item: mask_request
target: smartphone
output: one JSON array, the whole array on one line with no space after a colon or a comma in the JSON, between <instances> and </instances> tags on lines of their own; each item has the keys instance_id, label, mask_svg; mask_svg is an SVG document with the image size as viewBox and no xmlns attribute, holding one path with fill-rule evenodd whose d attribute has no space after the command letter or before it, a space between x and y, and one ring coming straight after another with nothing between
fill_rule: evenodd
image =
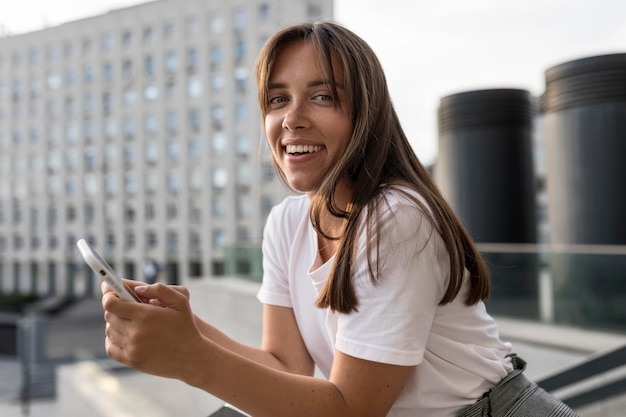
<instances>
[{"instance_id":1,"label":"smartphone","mask_svg":"<svg viewBox=\"0 0 626 417\"><path fill-rule=\"evenodd\" d=\"M98 276L121 298L128 301L137 302L143 302L123 281L119 275L114 270L86 240L82 239L77 241L77 246L85 261Z\"/></svg>"}]
</instances>

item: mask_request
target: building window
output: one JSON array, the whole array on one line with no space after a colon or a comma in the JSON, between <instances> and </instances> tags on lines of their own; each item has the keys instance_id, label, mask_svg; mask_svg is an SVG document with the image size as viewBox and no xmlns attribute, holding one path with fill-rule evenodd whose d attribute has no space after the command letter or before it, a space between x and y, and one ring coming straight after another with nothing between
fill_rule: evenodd
<instances>
[{"instance_id":1,"label":"building window","mask_svg":"<svg viewBox=\"0 0 626 417\"><path fill-rule=\"evenodd\" d=\"M144 115L144 131L148 134L155 134L157 131L158 126L157 125L157 121L156 116L152 113L149 112Z\"/></svg>"},{"instance_id":2,"label":"building window","mask_svg":"<svg viewBox=\"0 0 626 417\"><path fill-rule=\"evenodd\" d=\"M211 14L210 19L210 29L212 33L220 33L223 29L223 19L220 13L219 12L215 12Z\"/></svg>"},{"instance_id":3,"label":"building window","mask_svg":"<svg viewBox=\"0 0 626 417\"><path fill-rule=\"evenodd\" d=\"M122 64L122 74L124 78L124 79L128 80L132 78L133 74L133 69L132 60L130 59L124 59L123 63Z\"/></svg>"},{"instance_id":4,"label":"building window","mask_svg":"<svg viewBox=\"0 0 626 417\"><path fill-rule=\"evenodd\" d=\"M178 131L178 117L177 113L173 110L169 110L166 114L166 130L170 133L174 133Z\"/></svg>"},{"instance_id":5,"label":"building window","mask_svg":"<svg viewBox=\"0 0 626 417\"><path fill-rule=\"evenodd\" d=\"M175 29L174 24L167 22L164 26L163 32L164 34L164 38L167 40L171 40L174 36L175 33Z\"/></svg>"},{"instance_id":6,"label":"building window","mask_svg":"<svg viewBox=\"0 0 626 417\"><path fill-rule=\"evenodd\" d=\"M247 116L247 103L244 101L238 101L235 105L235 120L238 122L242 122L246 120Z\"/></svg>"},{"instance_id":7,"label":"building window","mask_svg":"<svg viewBox=\"0 0 626 417\"><path fill-rule=\"evenodd\" d=\"M187 91L190 98L198 98L202 96L202 82L200 78L200 77L194 75L194 76L189 77L187 85Z\"/></svg>"},{"instance_id":8,"label":"building window","mask_svg":"<svg viewBox=\"0 0 626 417\"><path fill-rule=\"evenodd\" d=\"M97 196L99 192L99 186L98 179L96 175L92 173L89 173L84 176L84 185L86 194L90 196Z\"/></svg>"},{"instance_id":9,"label":"building window","mask_svg":"<svg viewBox=\"0 0 626 417\"><path fill-rule=\"evenodd\" d=\"M213 186L217 189L222 189L226 187L228 183L228 174L226 169L221 167L217 167L213 169L212 178L212 182Z\"/></svg>"},{"instance_id":10,"label":"building window","mask_svg":"<svg viewBox=\"0 0 626 417\"><path fill-rule=\"evenodd\" d=\"M188 114L188 118L189 128L194 131L196 131L200 130L201 125L200 112L197 108L193 108L189 110Z\"/></svg>"},{"instance_id":11,"label":"building window","mask_svg":"<svg viewBox=\"0 0 626 417\"><path fill-rule=\"evenodd\" d=\"M248 69L244 67L239 67L234 70L235 87L236 87L238 93L245 93L246 89L247 81L249 73Z\"/></svg>"},{"instance_id":12,"label":"building window","mask_svg":"<svg viewBox=\"0 0 626 417\"><path fill-rule=\"evenodd\" d=\"M239 39L235 41L234 50L234 57L236 61L240 61L244 59L245 57L246 50L245 46L245 42L241 39Z\"/></svg>"},{"instance_id":13,"label":"building window","mask_svg":"<svg viewBox=\"0 0 626 417\"><path fill-rule=\"evenodd\" d=\"M189 48L187 51L187 71L190 72L194 72L197 70L198 62L198 57L197 50L194 48Z\"/></svg>"},{"instance_id":14,"label":"building window","mask_svg":"<svg viewBox=\"0 0 626 417\"><path fill-rule=\"evenodd\" d=\"M153 75L154 73L154 59L152 55L146 55L144 58L144 71L146 75Z\"/></svg>"},{"instance_id":15,"label":"building window","mask_svg":"<svg viewBox=\"0 0 626 417\"><path fill-rule=\"evenodd\" d=\"M172 73L176 72L177 68L177 58L175 52L170 50L166 52L165 59L165 68L166 72Z\"/></svg>"},{"instance_id":16,"label":"building window","mask_svg":"<svg viewBox=\"0 0 626 417\"><path fill-rule=\"evenodd\" d=\"M176 162L179 160L180 152L180 147L178 142L176 139L172 139L167 142L167 148L166 146L168 160L172 162Z\"/></svg>"},{"instance_id":17,"label":"building window","mask_svg":"<svg viewBox=\"0 0 626 417\"><path fill-rule=\"evenodd\" d=\"M214 68L218 67L221 64L223 56L222 55L222 50L220 46L213 46L210 51L210 65Z\"/></svg>"},{"instance_id":18,"label":"building window","mask_svg":"<svg viewBox=\"0 0 626 417\"><path fill-rule=\"evenodd\" d=\"M102 48L105 52L109 52L113 50L115 46L115 41L114 37L110 34L104 34L102 38Z\"/></svg>"},{"instance_id":19,"label":"building window","mask_svg":"<svg viewBox=\"0 0 626 417\"><path fill-rule=\"evenodd\" d=\"M270 20L270 5L267 3L263 3L261 4L260 4L258 9L259 21L264 22L266 22Z\"/></svg>"},{"instance_id":20,"label":"building window","mask_svg":"<svg viewBox=\"0 0 626 417\"><path fill-rule=\"evenodd\" d=\"M149 84L145 87L144 92L144 99L149 102L153 102L154 101L158 98L159 94L159 92L158 87L153 84Z\"/></svg>"},{"instance_id":21,"label":"building window","mask_svg":"<svg viewBox=\"0 0 626 417\"><path fill-rule=\"evenodd\" d=\"M145 158L146 162L153 163L157 162L158 160L158 145L157 141L153 140L151 140L146 142L145 147Z\"/></svg>"},{"instance_id":22,"label":"building window","mask_svg":"<svg viewBox=\"0 0 626 417\"><path fill-rule=\"evenodd\" d=\"M123 32L122 37L122 45L125 47L127 47L131 45L132 43L132 32L128 30L127 30Z\"/></svg>"},{"instance_id":23,"label":"building window","mask_svg":"<svg viewBox=\"0 0 626 417\"><path fill-rule=\"evenodd\" d=\"M169 192L172 193L178 193L178 192L180 188L180 182L179 175L175 172L169 172L167 175L167 187Z\"/></svg>"},{"instance_id":24,"label":"building window","mask_svg":"<svg viewBox=\"0 0 626 417\"><path fill-rule=\"evenodd\" d=\"M127 173L124 178L125 186L124 184L125 193L129 195L133 195L137 193L137 183L135 175L131 173Z\"/></svg>"},{"instance_id":25,"label":"building window","mask_svg":"<svg viewBox=\"0 0 626 417\"><path fill-rule=\"evenodd\" d=\"M250 142L248 139L247 135L243 134L239 133L241 134L237 134L236 141L236 148L237 154L241 156L245 156L249 155L250 149Z\"/></svg>"},{"instance_id":26,"label":"building window","mask_svg":"<svg viewBox=\"0 0 626 417\"><path fill-rule=\"evenodd\" d=\"M151 43L151 42L153 38L153 29L150 27L146 27L143 29L142 38L143 42L146 43Z\"/></svg>"},{"instance_id":27,"label":"building window","mask_svg":"<svg viewBox=\"0 0 626 417\"><path fill-rule=\"evenodd\" d=\"M245 29L246 25L246 17L245 10L243 9L237 9L234 11L233 20L233 27L237 30L241 30Z\"/></svg>"},{"instance_id":28,"label":"building window","mask_svg":"<svg viewBox=\"0 0 626 417\"><path fill-rule=\"evenodd\" d=\"M114 79L113 69L113 65L110 63L105 63L103 66L103 77L106 82L112 82Z\"/></svg>"},{"instance_id":29,"label":"building window","mask_svg":"<svg viewBox=\"0 0 626 417\"><path fill-rule=\"evenodd\" d=\"M227 141L225 133L221 132L215 132L213 135L211 143L212 143L212 148L213 152L215 155L219 155L223 154L226 149L227 145Z\"/></svg>"}]
</instances>

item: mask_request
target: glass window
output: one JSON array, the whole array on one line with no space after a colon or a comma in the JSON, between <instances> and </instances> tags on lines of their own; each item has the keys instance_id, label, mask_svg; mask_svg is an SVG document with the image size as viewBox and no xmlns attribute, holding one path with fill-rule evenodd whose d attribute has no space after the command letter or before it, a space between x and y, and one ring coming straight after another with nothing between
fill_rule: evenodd
<instances>
[{"instance_id":1,"label":"glass window","mask_svg":"<svg viewBox=\"0 0 626 417\"><path fill-rule=\"evenodd\" d=\"M264 2L265 3L260 4L258 9L259 15L259 21L264 22L266 22L270 20L270 6L269 4Z\"/></svg>"},{"instance_id":2,"label":"glass window","mask_svg":"<svg viewBox=\"0 0 626 417\"><path fill-rule=\"evenodd\" d=\"M191 37L195 35L197 33L198 29L198 22L195 16L188 16L185 21L185 27L186 35Z\"/></svg>"},{"instance_id":3,"label":"glass window","mask_svg":"<svg viewBox=\"0 0 626 417\"><path fill-rule=\"evenodd\" d=\"M105 52L109 52L113 50L115 46L115 38L110 34L104 34L102 40L102 47Z\"/></svg>"},{"instance_id":4,"label":"glass window","mask_svg":"<svg viewBox=\"0 0 626 417\"><path fill-rule=\"evenodd\" d=\"M127 30L123 32L122 37L122 45L125 47L131 46L133 37L132 36L132 32L128 30Z\"/></svg>"},{"instance_id":5,"label":"glass window","mask_svg":"<svg viewBox=\"0 0 626 417\"><path fill-rule=\"evenodd\" d=\"M132 60L127 58L126 60L125 58L122 64L122 72L124 79L128 79L132 78L133 73L133 69Z\"/></svg>"},{"instance_id":6,"label":"glass window","mask_svg":"<svg viewBox=\"0 0 626 417\"><path fill-rule=\"evenodd\" d=\"M225 117L225 113L224 108L222 105L218 104L212 106L211 112L213 124L217 127L220 127Z\"/></svg>"},{"instance_id":7,"label":"glass window","mask_svg":"<svg viewBox=\"0 0 626 417\"><path fill-rule=\"evenodd\" d=\"M110 174L105 177L105 190L107 194L107 195L112 196L116 195L118 190L117 189L117 182L114 175ZM113 202L110 203L113 204Z\"/></svg>"},{"instance_id":8,"label":"glass window","mask_svg":"<svg viewBox=\"0 0 626 417\"><path fill-rule=\"evenodd\" d=\"M93 48L93 44L91 40L87 38L83 40L82 46L83 54L88 54L92 52Z\"/></svg>"},{"instance_id":9,"label":"glass window","mask_svg":"<svg viewBox=\"0 0 626 417\"><path fill-rule=\"evenodd\" d=\"M214 167L212 174L212 183L215 188L222 189L226 187L228 183L228 174L226 169L221 167Z\"/></svg>"},{"instance_id":10,"label":"glass window","mask_svg":"<svg viewBox=\"0 0 626 417\"><path fill-rule=\"evenodd\" d=\"M201 145L201 141L197 138L192 138L189 142L188 148L189 154L190 157L195 158L199 158L201 155L202 149Z\"/></svg>"},{"instance_id":11,"label":"glass window","mask_svg":"<svg viewBox=\"0 0 626 417\"><path fill-rule=\"evenodd\" d=\"M136 159L136 150L134 145L132 144L127 144L124 148L124 159L125 163L132 166L134 163Z\"/></svg>"},{"instance_id":12,"label":"glass window","mask_svg":"<svg viewBox=\"0 0 626 417\"><path fill-rule=\"evenodd\" d=\"M196 98L201 97L202 93L202 82L200 77L194 75L194 76L189 77L187 85L187 90L189 97L194 98Z\"/></svg>"},{"instance_id":13,"label":"glass window","mask_svg":"<svg viewBox=\"0 0 626 417\"><path fill-rule=\"evenodd\" d=\"M236 141L236 150L238 155L240 155L245 156L249 154L250 150L250 142L248 139L247 135L240 133L241 134L237 134Z\"/></svg>"},{"instance_id":14,"label":"glass window","mask_svg":"<svg viewBox=\"0 0 626 417\"><path fill-rule=\"evenodd\" d=\"M195 191L198 191L202 189L203 181L202 168L196 165L190 168L189 175L189 188Z\"/></svg>"},{"instance_id":15,"label":"glass window","mask_svg":"<svg viewBox=\"0 0 626 417\"><path fill-rule=\"evenodd\" d=\"M46 50L47 60L52 63L57 62L59 57L59 51L56 45L48 45Z\"/></svg>"},{"instance_id":16,"label":"glass window","mask_svg":"<svg viewBox=\"0 0 626 417\"><path fill-rule=\"evenodd\" d=\"M113 144L109 144L105 147L104 152L104 161L105 165L109 166L113 166L118 158L117 157L117 146Z\"/></svg>"},{"instance_id":17,"label":"glass window","mask_svg":"<svg viewBox=\"0 0 626 417\"><path fill-rule=\"evenodd\" d=\"M144 115L144 131L149 134L153 134L157 132L157 128L158 129L156 116L153 113L149 112Z\"/></svg>"},{"instance_id":18,"label":"glass window","mask_svg":"<svg viewBox=\"0 0 626 417\"><path fill-rule=\"evenodd\" d=\"M124 118L123 125L123 129L124 135L128 137L132 137L134 135L135 131L135 127L134 118L131 116L125 116Z\"/></svg>"},{"instance_id":19,"label":"glass window","mask_svg":"<svg viewBox=\"0 0 626 417\"><path fill-rule=\"evenodd\" d=\"M111 110L113 101L111 92L104 92L102 95L102 105L103 111L108 114Z\"/></svg>"},{"instance_id":20,"label":"glass window","mask_svg":"<svg viewBox=\"0 0 626 417\"><path fill-rule=\"evenodd\" d=\"M166 128L168 132L173 133L177 131L178 129L178 114L173 110L168 110L166 114Z\"/></svg>"},{"instance_id":21,"label":"glass window","mask_svg":"<svg viewBox=\"0 0 626 417\"><path fill-rule=\"evenodd\" d=\"M235 29L237 30L241 30L245 29L246 25L246 17L245 10L243 9L237 9L234 11L233 20L233 24Z\"/></svg>"},{"instance_id":22,"label":"glass window","mask_svg":"<svg viewBox=\"0 0 626 417\"><path fill-rule=\"evenodd\" d=\"M136 92L131 88L133 87L127 87L124 92L123 95L123 100L125 104L130 105L134 104L136 101Z\"/></svg>"},{"instance_id":23,"label":"glass window","mask_svg":"<svg viewBox=\"0 0 626 417\"><path fill-rule=\"evenodd\" d=\"M164 34L164 38L167 40L171 40L174 36L175 32L175 29L174 24L167 22L164 26L164 31L163 29Z\"/></svg>"},{"instance_id":24,"label":"glass window","mask_svg":"<svg viewBox=\"0 0 626 417\"><path fill-rule=\"evenodd\" d=\"M61 79L57 73L52 71L49 71L47 75L47 85L50 90L56 90L61 87Z\"/></svg>"},{"instance_id":25,"label":"glass window","mask_svg":"<svg viewBox=\"0 0 626 417\"><path fill-rule=\"evenodd\" d=\"M104 121L104 129L105 137L109 139L111 139L115 137L117 133L117 126L116 121L115 119L111 117L107 117Z\"/></svg>"},{"instance_id":26,"label":"glass window","mask_svg":"<svg viewBox=\"0 0 626 417\"><path fill-rule=\"evenodd\" d=\"M180 154L180 147L178 141L174 139L170 139L167 143L167 148L166 146L168 159L172 162L174 162L178 161Z\"/></svg>"},{"instance_id":27,"label":"glass window","mask_svg":"<svg viewBox=\"0 0 626 417\"><path fill-rule=\"evenodd\" d=\"M146 55L144 58L144 71L146 75L153 75L154 73L154 59L152 55Z\"/></svg>"},{"instance_id":28,"label":"glass window","mask_svg":"<svg viewBox=\"0 0 626 417\"><path fill-rule=\"evenodd\" d=\"M237 185L242 186L249 186L250 184L250 169L248 164L239 164L237 167Z\"/></svg>"},{"instance_id":29,"label":"glass window","mask_svg":"<svg viewBox=\"0 0 626 417\"><path fill-rule=\"evenodd\" d=\"M221 229L214 229L213 232L213 245L217 248L221 248L225 245L226 241L226 239L225 232Z\"/></svg>"},{"instance_id":30,"label":"glass window","mask_svg":"<svg viewBox=\"0 0 626 417\"><path fill-rule=\"evenodd\" d=\"M152 194L156 192L158 188L158 182L159 184L157 170L155 169L147 169L145 172L145 183L146 191L150 194Z\"/></svg>"},{"instance_id":31,"label":"glass window","mask_svg":"<svg viewBox=\"0 0 626 417\"><path fill-rule=\"evenodd\" d=\"M83 125L84 135L85 141L89 143L93 141L95 132L94 124L92 120L88 119L84 121Z\"/></svg>"},{"instance_id":32,"label":"glass window","mask_svg":"<svg viewBox=\"0 0 626 417\"><path fill-rule=\"evenodd\" d=\"M158 145L157 141L153 140L151 140L146 142L145 147L145 158L147 162L157 162L158 160Z\"/></svg>"},{"instance_id":33,"label":"glass window","mask_svg":"<svg viewBox=\"0 0 626 417\"><path fill-rule=\"evenodd\" d=\"M149 43L152 41L153 37L153 29L150 27L146 27L143 29L142 38L143 42L145 43Z\"/></svg>"},{"instance_id":34,"label":"glass window","mask_svg":"<svg viewBox=\"0 0 626 417\"><path fill-rule=\"evenodd\" d=\"M170 171L167 175L167 185L168 191L172 193L176 193L179 191L180 187L180 182L178 173Z\"/></svg>"},{"instance_id":35,"label":"glass window","mask_svg":"<svg viewBox=\"0 0 626 417\"><path fill-rule=\"evenodd\" d=\"M78 184L75 178L68 178L66 181L65 185L66 193L69 195L76 195L78 190Z\"/></svg>"},{"instance_id":36,"label":"glass window","mask_svg":"<svg viewBox=\"0 0 626 417\"><path fill-rule=\"evenodd\" d=\"M94 103L93 94L88 92L89 93L85 93L83 101L83 109L85 114L91 114L94 110Z\"/></svg>"},{"instance_id":37,"label":"glass window","mask_svg":"<svg viewBox=\"0 0 626 417\"><path fill-rule=\"evenodd\" d=\"M113 69L113 65L110 63L105 63L103 66L103 76L104 80L108 82L112 82L114 79Z\"/></svg>"},{"instance_id":38,"label":"glass window","mask_svg":"<svg viewBox=\"0 0 626 417\"><path fill-rule=\"evenodd\" d=\"M216 67L220 65L222 61L222 50L220 46L213 46L210 51L210 63L212 67Z\"/></svg>"},{"instance_id":39,"label":"glass window","mask_svg":"<svg viewBox=\"0 0 626 417\"><path fill-rule=\"evenodd\" d=\"M188 115L189 128L195 131L199 130L201 126L200 112L197 108L193 108L189 110Z\"/></svg>"},{"instance_id":40,"label":"glass window","mask_svg":"<svg viewBox=\"0 0 626 417\"><path fill-rule=\"evenodd\" d=\"M247 116L247 103L244 101L238 101L235 105L235 118L237 122L242 122L246 120Z\"/></svg>"},{"instance_id":41,"label":"glass window","mask_svg":"<svg viewBox=\"0 0 626 417\"><path fill-rule=\"evenodd\" d=\"M223 90L225 86L225 80L224 76L220 73L214 73L212 76L212 89L215 93L219 92Z\"/></svg>"},{"instance_id":42,"label":"glass window","mask_svg":"<svg viewBox=\"0 0 626 417\"><path fill-rule=\"evenodd\" d=\"M237 67L234 72L235 85L238 93L246 93L246 86L249 73L248 69L244 67Z\"/></svg>"},{"instance_id":43,"label":"glass window","mask_svg":"<svg viewBox=\"0 0 626 417\"><path fill-rule=\"evenodd\" d=\"M72 147L73 148L68 148L66 151L66 167L71 171L77 168L79 161L78 163L79 157L79 153L77 149Z\"/></svg>"},{"instance_id":44,"label":"glass window","mask_svg":"<svg viewBox=\"0 0 626 417\"><path fill-rule=\"evenodd\" d=\"M74 54L74 45L71 41L67 41L64 45L63 49L64 57L67 59L71 58Z\"/></svg>"},{"instance_id":45,"label":"glass window","mask_svg":"<svg viewBox=\"0 0 626 417\"><path fill-rule=\"evenodd\" d=\"M124 178L124 183L125 183L124 187L126 194L136 194L137 192L137 183L135 175L132 173L127 173Z\"/></svg>"},{"instance_id":46,"label":"glass window","mask_svg":"<svg viewBox=\"0 0 626 417\"><path fill-rule=\"evenodd\" d=\"M94 147L92 146L91 146L84 149L84 159L85 169L89 170L93 169L96 165L97 159L97 153Z\"/></svg>"},{"instance_id":47,"label":"glass window","mask_svg":"<svg viewBox=\"0 0 626 417\"><path fill-rule=\"evenodd\" d=\"M70 68L67 68L65 72L65 83L69 86L74 85L76 78L74 69Z\"/></svg>"},{"instance_id":48,"label":"glass window","mask_svg":"<svg viewBox=\"0 0 626 417\"><path fill-rule=\"evenodd\" d=\"M31 48L29 51L29 61L30 65L35 66L39 65L41 62L41 55L39 50L35 48Z\"/></svg>"},{"instance_id":49,"label":"glass window","mask_svg":"<svg viewBox=\"0 0 626 417\"><path fill-rule=\"evenodd\" d=\"M95 79L95 70L93 66L94 65L86 65L84 68L84 76L83 78L85 83L92 83Z\"/></svg>"},{"instance_id":50,"label":"glass window","mask_svg":"<svg viewBox=\"0 0 626 417\"><path fill-rule=\"evenodd\" d=\"M197 70L198 62L198 57L197 50L194 48L189 48L187 51L187 70L193 72Z\"/></svg>"},{"instance_id":51,"label":"glass window","mask_svg":"<svg viewBox=\"0 0 626 417\"><path fill-rule=\"evenodd\" d=\"M84 177L84 182L85 192L90 196L97 196L99 193L99 184L97 175L92 173L87 173ZM92 208L92 213L86 212L86 216L88 223L93 219L93 205Z\"/></svg>"},{"instance_id":52,"label":"glass window","mask_svg":"<svg viewBox=\"0 0 626 417\"><path fill-rule=\"evenodd\" d=\"M218 12L213 12L210 17L210 29L212 33L220 33L223 29L223 20L222 15Z\"/></svg>"},{"instance_id":53,"label":"glass window","mask_svg":"<svg viewBox=\"0 0 626 417\"><path fill-rule=\"evenodd\" d=\"M159 92L158 87L153 84L149 84L145 87L144 92L144 99L147 101L152 102L156 100L159 96Z\"/></svg>"},{"instance_id":54,"label":"glass window","mask_svg":"<svg viewBox=\"0 0 626 417\"><path fill-rule=\"evenodd\" d=\"M79 132L78 125L76 121L69 121L66 125L66 138L68 143L76 143L78 140L79 136Z\"/></svg>"},{"instance_id":55,"label":"glass window","mask_svg":"<svg viewBox=\"0 0 626 417\"><path fill-rule=\"evenodd\" d=\"M213 134L212 141L212 149L215 155L220 155L226 150L227 144L226 136L224 132L216 132Z\"/></svg>"},{"instance_id":56,"label":"glass window","mask_svg":"<svg viewBox=\"0 0 626 417\"><path fill-rule=\"evenodd\" d=\"M234 50L234 56L235 60L239 61L244 59L245 57L246 50L245 46L245 42L241 39L237 39L235 43Z\"/></svg>"},{"instance_id":57,"label":"glass window","mask_svg":"<svg viewBox=\"0 0 626 417\"><path fill-rule=\"evenodd\" d=\"M177 58L175 52L170 50L166 52L165 59L165 70L168 72L175 72L177 69Z\"/></svg>"}]
</instances>

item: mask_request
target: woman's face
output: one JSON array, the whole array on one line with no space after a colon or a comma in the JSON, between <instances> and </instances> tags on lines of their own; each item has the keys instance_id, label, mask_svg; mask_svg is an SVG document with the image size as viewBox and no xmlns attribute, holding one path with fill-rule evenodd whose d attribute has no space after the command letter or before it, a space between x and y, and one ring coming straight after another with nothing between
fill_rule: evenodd
<instances>
[{"instance_id":1,"label":"woman's face","mask_svg":"<svg viewBox=\"0 0 626 417\"><path fill-rule=\"evenodd\" d=\"M324 72L310 41L295 41L283 48L278 55L268 83L269 101L265 118L265 128L270 147L274 158L292 188L301 192L312 193L316 191L324 177L344 153L353 130L353 126L349 112L344 103L343 75L338 68L338 64L334 63L338 97L333 97L327 76Z\"/></svg>"}]
</instances>

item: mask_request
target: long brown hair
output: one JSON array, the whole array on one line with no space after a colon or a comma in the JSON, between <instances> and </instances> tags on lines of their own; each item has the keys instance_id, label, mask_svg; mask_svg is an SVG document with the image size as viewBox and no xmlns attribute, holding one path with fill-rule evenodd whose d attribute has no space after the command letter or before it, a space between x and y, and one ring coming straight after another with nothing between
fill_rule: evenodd
<instances>
[{"instance_id":1,"label":"long brown hair","mask_svg":"<svg viewBox=\"0 0 626 417\"><path fill-rule=\"evenodd\" d=\"M310 218L318 233L328 239L338 240L339 244L332 271L317 300L317 306L345 313L357 310L358 302L352 282L353 269L359 233L363 232L360 216L366 210L365 230L369 237L378 235L377 221L385 184L403 184L416 190L426 201L426 207L420 200L414 200L442 238L450 258L449 285L439 304L443 305L452 301L460 291L465 270L470 270L471 288L465 300L466 305L472 305L489 297L490 283L488 268L463 225L439 191L430 174L419 161L405 135L391 101L383 69L371 48L356 34L333 22L301 23L285 28L269 39L261 51L256 63L259 103L263 117L267 114L269 81L277 55L287 44L302 40L312 41L327 76L333 94L337 98L333 67L333 60L341 67L347 107L350 111L354 128L345 153L335 166L325 177L311 200ZM345 221L342 236L327 236L320 223L320 218L324 210ZM341 181L347 181L353 190L351 202L346 209L339 208L334 199L336 188ZM370 276L375 283L379 266L371 260L377 248L367 247ZM277 168L278 177L287 184L283 173Z\"/></svg>"}]
</instances>

